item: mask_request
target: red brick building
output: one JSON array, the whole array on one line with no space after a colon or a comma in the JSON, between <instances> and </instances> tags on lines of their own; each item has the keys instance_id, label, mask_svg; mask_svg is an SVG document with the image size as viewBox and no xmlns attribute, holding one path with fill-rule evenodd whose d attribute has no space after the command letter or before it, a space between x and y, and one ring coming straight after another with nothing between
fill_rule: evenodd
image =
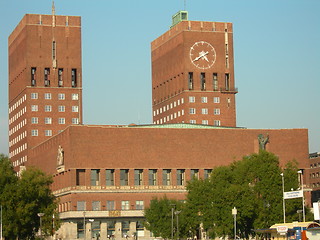
<instances>
[{"instance_id":1,"label":"red brick building","mask_svg":"<svg viewBox=\"0 0 320 240\"><path fill-rule=\"evenodd\" d=\"M68 16L56 16L53 11L53 15L26 15L9 37L9 124L10 158L17 172L20 166L37 166L54 176L53 192L60 199L59 210L63 224L57 234L60 239L79 239L95 237L99 234L101 239L106 239L112 236L119 239L136 235L141 239L150 239L153 235L142 227L143 211L153 197L165 196L183 200L186 194L185 183L193 177L206 178L214 167L227 164L240 159L244 156L259 151L259 135L270 138L265 146L267 150L277 155L282 165L295 158L302 169L308 168L308 129L254 129L236 128L235 97L236 92L234 77L232 23L225 23L190 21L176 21L170 30L152 42L152 81L153 125L107 126L82 125L82 100L81 25L80 17Z\"/></svg>"}]
</instances>

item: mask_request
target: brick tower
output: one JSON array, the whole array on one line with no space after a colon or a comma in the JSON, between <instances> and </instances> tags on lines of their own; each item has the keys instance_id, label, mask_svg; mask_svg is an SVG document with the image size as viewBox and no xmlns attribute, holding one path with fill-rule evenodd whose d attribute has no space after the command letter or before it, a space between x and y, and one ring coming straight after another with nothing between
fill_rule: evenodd
<instances>
[{"instance_id":1,"label":"brick tower","mask_svg":"<svg viewBox=\"0 0 320 240\"><path fill-rule=\"evenodd\" d=\"M81 21L80 17L72 16L55 16L54 5L52 11L52 15L41 15L29 14L25 15L8 39L9 53L9 156L16 170L19 170L19 166L27 165L29 150L61 131L71 124L80 124L82 121L82 81L81 44Z\"/></svg>"},{"instance_id":2,"label":"brick tower","mask_svg":"<svg viewBox=\"0 0 320 240\"><path fill-rule=\"evenodd\" d=\"M189 123L232 127L236 127L236 116L235 95L238 91L235 87L234 74L233 39L232 23L193 21L187 21L187 11L180 11L175 16L174 14L171 29L156 39L151 43L152 59L152 92L153 124L176 123Z\"/></svg>"}]
</instances>

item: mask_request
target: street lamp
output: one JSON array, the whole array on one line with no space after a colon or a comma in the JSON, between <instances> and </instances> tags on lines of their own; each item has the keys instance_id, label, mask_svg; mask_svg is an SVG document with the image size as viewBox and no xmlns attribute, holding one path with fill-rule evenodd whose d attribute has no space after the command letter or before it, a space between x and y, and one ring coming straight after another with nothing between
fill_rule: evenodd
<instances>
[{"instance_id":1,"label":"street lamp","mask_svg":"<svg viewBox=\"0 0 320 240\"><path fill-rule=\"evenodd\" d=\"M42 239L42 218L44 215L44 213L38 213L37 215L39 216L40 220L40 236Z\"/></svg>"},{"instance_id":2,"label":"street lamp","mask_svg":"<svg viewBox=\"0 0 320 240\"><path fill-rule=\"evenodd\" d=\"M235 206L232 210L232 214L234 218L234 239L236 240L236 220L237 210Z\"/></svg>"},{"instance_id":3,"label":"street lamp","mask_svg":"<svg viewBox=\"0 0 320 240\"><path fill-rule=\"evenodd\" d=\"M173 239L173 228L174 214L174 210L175 204L169 204L172 206L171 211L171 239Z\"/></svg>"},{"instance_id":4,"label":"street lamp","mask_svg":"<svg viewBox=\"0 0 320 240\"><path fill-rule=\"evenodd\" d=\"M282 173L280 174L282 178L282 185L283 199L283 215L284 223L286 223L285 209L285 205L284 192L284 174Z\"/></svg>"},{"instance_id":5,"label":"street lamp","mask_svg":"<svg viewBox=\"0 0 320 240\"><path fill-rule=\"evenodd\" d=\"M83 221L84 235L84 240L86 239L86 223L85 216L86 212L84 210L83 215Z\"/></svg>"},{"instance_id":6,"label":"street lamp","mask_svg":"<svg viewBox=\"0 0 320 240\"><path fill-rule=\"evenodd\" d=\"M181 214L181 211L177 211L173 212L175 213L177 221L177 239L179 240L179 223L178 218L179 220L178 216L180 212Z\"/></svg>"},{"instance_id":7,"label":"street lamp","mask_svg":"<svg viewBox=\"0 0 320 240\"><path fill-rule=\"evenodd\" d=\"M299 170L298 173L301 180L300 184L301 182L302 197L302 206L303 208L302 207L303 215L303 222L305 222L305 213L304 198L304 193L303 178L303 174L302 170Z\"/></svg>"}]
</instances>

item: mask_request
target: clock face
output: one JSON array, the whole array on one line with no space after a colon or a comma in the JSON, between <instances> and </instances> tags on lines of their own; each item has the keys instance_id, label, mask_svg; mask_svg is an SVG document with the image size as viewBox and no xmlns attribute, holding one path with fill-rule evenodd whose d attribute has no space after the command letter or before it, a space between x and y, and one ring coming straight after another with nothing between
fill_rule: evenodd
<instances>
[{"instance_id":1,"label":"clock face","mask_svg":"<svg viewBox=\"0 0 320 240\"><path fill-rule=\"evenodd\" d=\"M194 43L192 47L190 49L190 59L193 64L194 65L198 68L203 69L207 69L211 67L212 67L215 62L216 58L216 54L215 50L211 44L207 42L203 41L199 41L199 42Z\"/></svg>"}]
</instances>

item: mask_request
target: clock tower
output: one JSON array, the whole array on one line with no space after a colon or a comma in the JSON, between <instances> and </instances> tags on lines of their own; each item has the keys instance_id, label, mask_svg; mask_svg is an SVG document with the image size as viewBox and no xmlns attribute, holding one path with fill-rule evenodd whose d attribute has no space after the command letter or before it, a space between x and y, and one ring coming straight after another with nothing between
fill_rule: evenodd
<instances>
[{"instance_id":1,"label":"clock tower","mask_svg":"<svg viewBox=\"0 0 320 240\"><path fill-rule=\"evenodd\" d=\"M233 38L232 23L195 21L188 21L188 13L185 11L181 11L174 15L171 28L165 33L156 39L151 43L152 57L152 92L153 124L178 123L186 123L221 126L226 127L236 127L236 117L235 94L239 91L235 88L234 73Z\"/></svg>"}]
</instances>

